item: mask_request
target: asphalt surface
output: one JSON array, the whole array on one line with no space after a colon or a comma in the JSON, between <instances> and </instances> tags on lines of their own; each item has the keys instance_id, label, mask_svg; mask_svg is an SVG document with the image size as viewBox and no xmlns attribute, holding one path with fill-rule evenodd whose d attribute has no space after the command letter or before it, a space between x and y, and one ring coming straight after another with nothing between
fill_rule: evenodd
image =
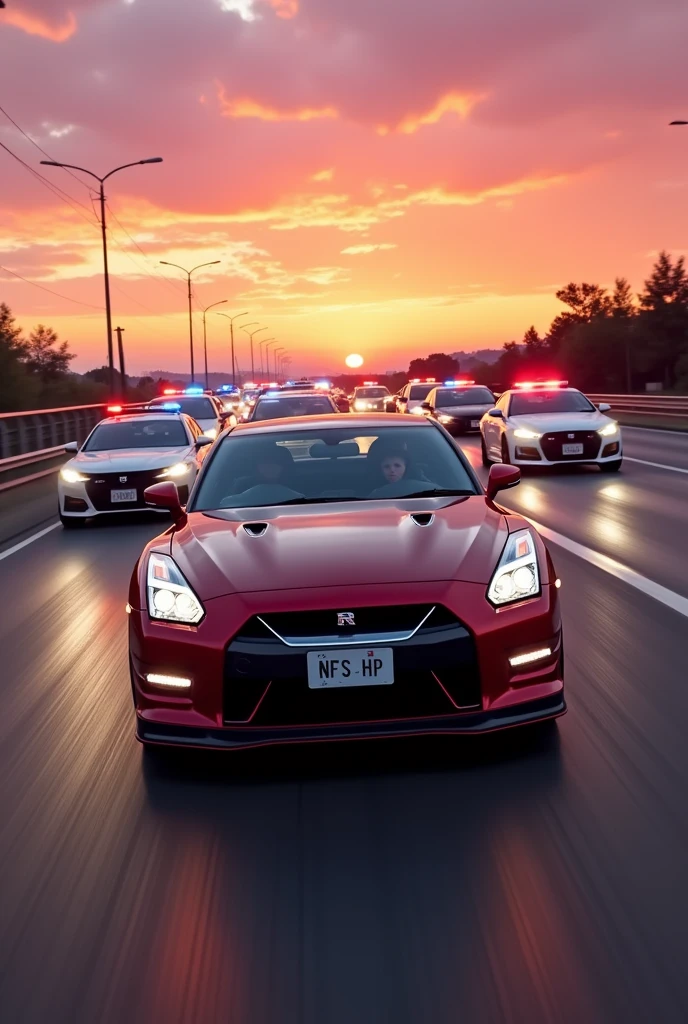
<instances>
[{"instance_id":1,"label":"asphalt surface","mask_svg":"<svg viewBox=\"0 0 688 1024\"><path fill-rule=\"evenodd\" d=\"M225 1024L602 1024L688 1021L685 962L688 945L688 751L684 724L688 716L683 615L556 544L550 546L562 582L569 712L550 741L519 732L480 740L395 741L219 755L189 753L149 764L134 739L127 666L125 605L129 574L142 545L161 525L140 520L67 533L58 528L0 561L4 591L0 680L0 1018L10 1024ZM569 539L614 558L656 583L687 596L685 524L688 475L628 462L618 477L589 471L531 474L503 499ZM628 430L625 452L631 457L688 468L688 437ZM54 483L30 498L42 529L54 522ZM0 554L31 533L22 528L0 545ZM476 440L464 442L471 459L479 460Z\"/></svg>"}]
</instances>

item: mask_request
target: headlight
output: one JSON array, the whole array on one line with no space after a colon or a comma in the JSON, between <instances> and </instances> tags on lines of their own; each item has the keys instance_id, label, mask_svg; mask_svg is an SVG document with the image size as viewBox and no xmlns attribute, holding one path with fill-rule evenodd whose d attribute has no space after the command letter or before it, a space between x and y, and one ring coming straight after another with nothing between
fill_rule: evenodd
<instances>
[{"instance_id":1,"label":"headlight","mask_svg":"<svg viewBox=\"0 0 688 1024\"><path fill-rule=\"evenodd\" d=\"M191 467L189 463L178 463L163 470L159 475L162 478L179 478L186 475L189 471Z\"/></svg>"},{"instance_id":2,"label":"headlight","mask_svg":"<svg viewBox=\"0 0 688 1024\"><path fill-rule=\"evenodd\" d=\"M439 421L444 424L450 423L453 422L453 417L448 415L440 415L439 417Z\"/></svg>"},{"instance_id":3,"label":"headlight","mask_svg":"<svg viewBox=\"0 0 688 1024\"><path fill-rule=\"evenodd\" d=\"M542 435L525 428L519 428L514 431L514 437L521 439L537 439Z\"/></svg>"},{"instance_id":4,"label":"headlight","mask_svg":"<svg viewBox=\"0 0 688 1024\"><path fill-rule=\"evenodd\" d=\"M216 438L218 433L217 428L210 428L203 431L203 435L210 438Z\"/></svg>"},{"instance_id":5,"label":"headlight","mask_svg":"<svg viewBox=\"0 0 688 1024\"><path fill-rule=\"evenodd\" d=\"M604 427L597 431L600 436L604 437L613 435L618 432L619 426L617 422L611 422Z\"/></svg>"},{"instance_id":6,"label":"headlight","mask_svg":"<svg viewBox=\"0 0 688 1024\"><path fill-rule=\"evenodd\" d=\"M421 406L415 406L410 410L412 414L423 415L424 411Z\"/></svg>"},{"instance_id":7,"label":"headlight","mask_svg":"<svg viewBox=\"0 0 688 1024\"><path fill-rule=\"evenodd\" d=\"M204 617L204 609L200 601L192 590L174 561L170 556L153 553L149 557L147 576L148 608L150 619L189 624L196 624Z\"/></svg>"},{"instance_id":8,"label":"headlight","mask_svg":"<svg viewBox=\"0 0 688 1024\"><path fill-rule=\"evenodd\" d=\"M369 408L369 403L365 402L361 400L357 400L354 404L355 409L361 411L359 410L364 410Z\"/></svg>"},{"instance_id":9,"label":"headlight","mask_svg":"<svg viewBox=\"0 0 688 1024\"><path fill-rule=\"evenodd\" d=\"M523 530L515 533L509 537L488 589L487 598L494 606L500 606L537 595L540 591L540 581L535 544L530 530Z\"/></svg>"},{"instance_id":10,"label":"headlight","mask_svg":"<svg viewBox=\"0 0 688 1024\"><path fill-rule=\"evenodd\" d=\"M75 470L66 467L60 471L60 475L63 481L70 484L87 481L89 477L81 474Z\"/></svg>"}]
</instances>

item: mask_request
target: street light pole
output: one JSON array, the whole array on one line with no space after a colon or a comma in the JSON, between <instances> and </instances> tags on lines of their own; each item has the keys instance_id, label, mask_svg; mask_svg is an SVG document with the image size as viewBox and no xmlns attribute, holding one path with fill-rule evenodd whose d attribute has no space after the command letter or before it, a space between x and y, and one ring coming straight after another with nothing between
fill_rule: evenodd
<instances>
[{"instance_id":1,"label":"street light pole","mask_svg":"<svg viewBox=\"0 0 688 1024\"><path fill-rule=\"evenodd\" d=\"M104 274L108 357L109 379L111 397L114 397L114 359L111 304L107 242L106 213L106 199L104 189L104 184L107 179L122 170L139 165L163 162L163 158L157 157L137 161L120 166L111 171L102 177L84 168L57 161L46 160L40 161L41 165L51 166L61 168L75 170L95 178L100 183L100 190L99 194L101 215L100 219L102 235Z\"/></svg>"},{"instance_id":2,"label":"street light pole","mask_svg":"<svg viewBox=\"0 0 688 1024\"><path fill-rule=\"evenodd\" d=\"M274 350L274 354L275 376L278 380L277 374L278 376L278 354L287 351L282 347L281 347Z\"/></svg>"},{"instance_id":3,"label":"street light pole","mask_svg":"<svg viewBox=\"0 0 688 1024\"><path fill-rule=\"evenodd\" d=\"M235 350L234 331L233 324L234 320L241 317L249 314L247 311L233 316L223 313L219 313L217 314L225 317L230 320L231 359L232 363L232 384L236 386L237 366L235 355Z\"/></svg>"},{"instance_id":4,"label":"street light pole","mask_svg":"<svg viewBox=\"0 0 688 1024\"><path fill-rule=\"evenodd\" d=\"M205 381L206 389L209 389L208 365L207 350L207 334L206 315L209 310L227 302L229 300L223 299L204 308L203 313L203 327L204 349Z\"/></svg>"},{"instance_id":5,"label":"street light pole","mask_svg":"<svg viewBox=\"0 0 688 1024\"><path fill-rule=\"evenodd\" d=\"M165 261L160 261L161 265L170 266L181 270L187 275L188 287L189 334L190 340L190 355L191 383L194 383L195 374L194 359L193 325L192 306L191 276L195 271L208 266L220 264L221 260L216 260L196 266L190 270L175 264Z\"/></svg>"},{"instance_id":6,"label":"street light pole","mask_svg":"<svg viewBox=\"0 0 688 1024\"><path fill-rule=\"evenodd\" d=\"M250 338L250 350L251 370L252 378L255 379L254 347L253 339L254 335L268 329L267 327L261 327L254 331L249 331L245 328L252 325L242 325L242 330L243 328Z\"/></svg>"},{"instance_id":7,"label":"street light pole","mask_svg":"<svg viewBox=\"0 0 688 1024\"><path fill-rule=\"evenodd\" d=\"M118 350L120 370L121 386L121 393L123 398L126 398L127 388L125 369L125 362L123 344L122 335L125 329L119 327L115 328L118 341Z\"/></svg>"},{"instance_id":8,"label":"street light pole","mask_svg":"<svg viewBox=\"0 0 688 1024\"><path fill-rule=\"evenodd\" d=\"M266 375L271 378L272 372L270 368L270 350L271 346L277 342L277 338L273 338L268 340L266 344Z\"/></svg>"},{"instance_id":9,"label":"street light pole","mask_svg":"<svg viewBox=\"0 0 688 1024\"><path fill-rule=\"evenodd\" d=\"M265 345L267 350L268 344L277 340L274 338L270 338L268 339L263 339L258 341L260 363L261 369L261 376L263 373L263 346ZM269 376L269 364L268 362L265 374L267 376Z\"/></svg>"}]
</instances>

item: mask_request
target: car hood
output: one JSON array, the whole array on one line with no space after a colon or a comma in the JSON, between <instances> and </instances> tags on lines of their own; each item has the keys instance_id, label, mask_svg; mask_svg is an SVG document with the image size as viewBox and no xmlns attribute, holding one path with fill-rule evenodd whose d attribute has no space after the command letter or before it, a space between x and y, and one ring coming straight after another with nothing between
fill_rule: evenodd
<instances>
[{"instance_id":1,"label":"car hood","mask_svg":"<svg viewBox=\"0 0 688 1024\"><path fill-rule=\"evenodd\" d=\"M445 415L460 417L480 417L490 409L493 408L493 403L487 404L482 403L477 405L460 405L449 407L438 407L436 413L438 416Z\"/></svg>"},{"instance_id":2,"label":"car hood","mask_svg":"<svg viewBox=\"0 0 688 1024\"><path fill-rule=\"evenodd\" d=\"M171 536L171 553L184 575L203 600L227 594L334 586L356 586L454 580L488 584L507 538L506 518L480 496L466 498L430 499L312 506L263 509L221 510L213 513L191 512L185 525ZM419 527L411 515L434 513L432 524ZM251 536L244 527L253 524L268 524L263 536Z\"/></svg>"},{"instance_id":3,"label":"car hood","mask_svg":"<svg viewBox=\"0 0 688 1024\"><path fill-rule=\"evenodd\" d=\"M508 422L510 426L526 428L538 433L545 433L553 431L567 431L598 430L613 420L595 410L594 412L553 413L543 414L510 416Z\"/></svg>"},{"instance_id":4,"label":"car hood","mask_svg":"<svg viewBox=\"0 0 688 1024\"><path fill-rule=\"evenodd\" d=\"M138 449L134 450L81 452L67 464L79 471L88 473L131 472L145 470L162 469L182 460L188 454L189 448L188 446L177 448L149 449Z\"/></svg>"}]
</instances>

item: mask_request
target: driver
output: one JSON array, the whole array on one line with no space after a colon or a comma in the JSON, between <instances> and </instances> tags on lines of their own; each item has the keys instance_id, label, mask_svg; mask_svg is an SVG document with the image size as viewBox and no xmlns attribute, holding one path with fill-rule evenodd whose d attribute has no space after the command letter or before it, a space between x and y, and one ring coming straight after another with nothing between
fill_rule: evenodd
<instances>
[{"instance_id":1,"label":"driver","mask_svg":"<svg viewBox=\"0 0 688 1024\"><path fill-rule=\"evenodd\" d=\"M422 472L414 470L408 454L402 450L388 449L378 454L379 460L378 464L381 477L380 485L370 495L371 499L402 497L406 494L427 489L429 483Z\"/></svg>"}]
</instances>

